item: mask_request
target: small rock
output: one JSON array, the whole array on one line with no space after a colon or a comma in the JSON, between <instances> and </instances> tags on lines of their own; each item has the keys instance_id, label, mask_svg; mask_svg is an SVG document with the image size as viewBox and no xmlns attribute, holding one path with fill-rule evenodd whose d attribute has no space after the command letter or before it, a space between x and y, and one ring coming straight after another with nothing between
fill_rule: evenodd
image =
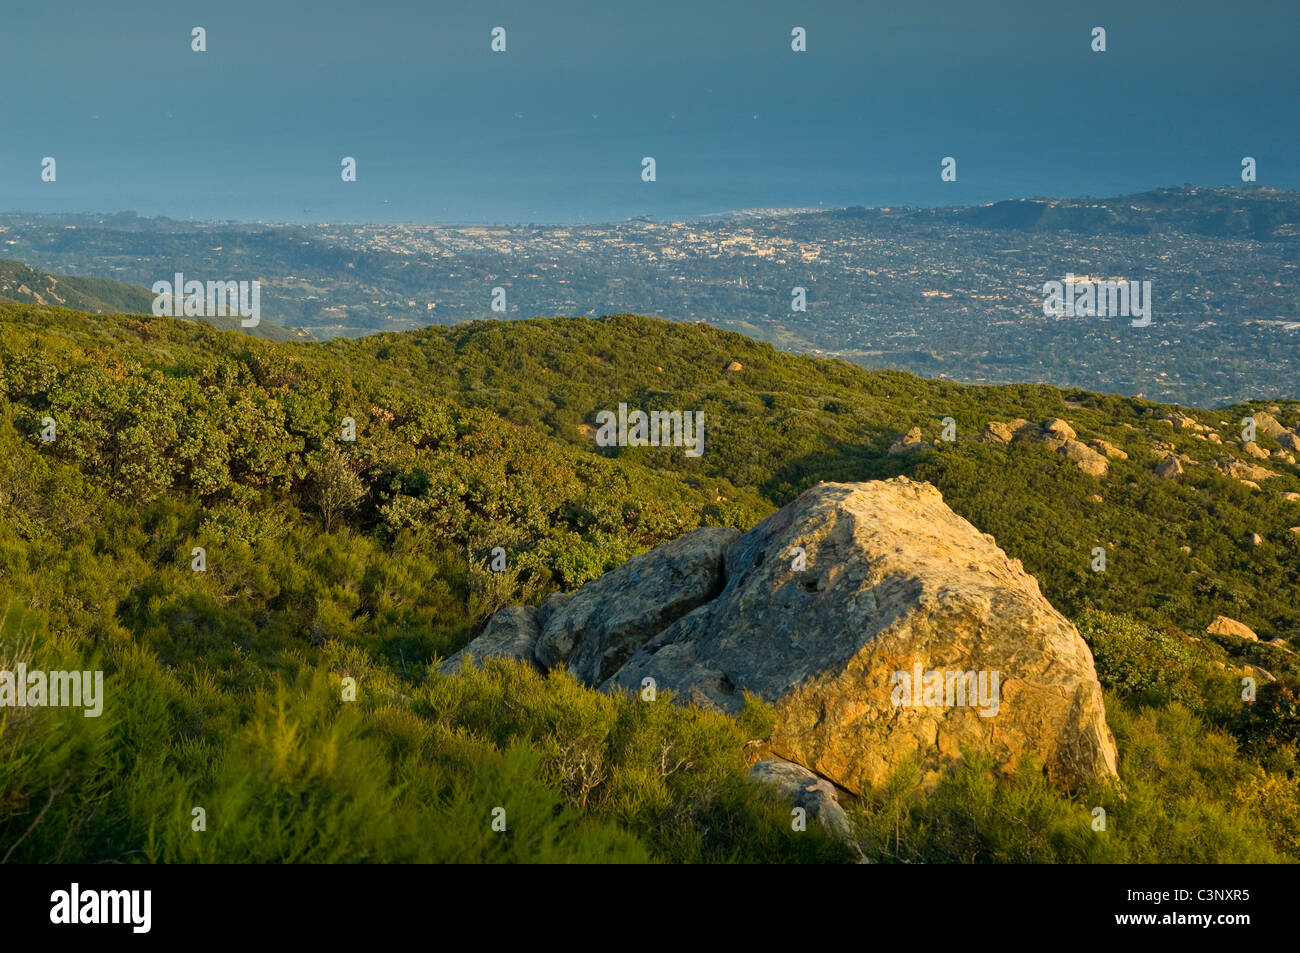
<instances>
[{"instance_id":1,"label":"small rock","mask_svg":"<svg viewBox=\"0 0 1300 953\"><path fill-rule=\"evenodd\" d=\"M1012 427L1005 423L993 421L987 424L977 439L983 443L1005 445L1011 442L1014 432Z\"/></svg>"},{"instance_id":2,"label":"small rock","mask_svg":"<svg viewBox=\"0 0 1300 953\"><path fill-rule=\"evenodd\" d=\"M727 365L726 370L730 372L737 372L743 370L743 365L739 362L733 360Z\"/></svg>"},{"instance_id":3,"label":"small rock","mask_svg":"<svg viewBox=\"0 0 1300 953\"><path fill-rule=\"evenodd\" d=\"M1046 422L1043 428L1047 437L1054 437L1064 440L1075 440L1077 437L1077 433L1069 423L1063 420L1054 418Z\"/></svg>"},{"instance_id":4,"label":"small rock","mask_svg":"<svg viewBox=\"0 0 1300 953\"><path fill-rule=\"evenodd\" d=\"M1156 467L1155 474L1164 479L1172 479L1181 476L1183 472L1183 468L1176 457L1170 455Z\"/></svg>"},{"instance_id":5,"label":"small rock","mask_svg":"<svg viewBox=\"0 0 1300 953\"><path fill-rule=\"evenodd\" d=\"M1251 545L1257 547L1263 545L1263 537L1257 533L1252 533L1249 538Z\"/></svg>"},{"instance_id":6,"label":"small rock","mask_svg":"<svg viewBox=\"0 0 1300 953\"><path fill-rule=\"evenodd\" d=\"M836 800L836 789L831 783L798 764L780 760L769 760L755 763L748 774L752 782L773 788L794 807L801 807L833 834L842 840L852 843L852 829L847 816Z\"/></svg>"},{"instance_id":7,"label":"small rock","mask_svg":"<svg viewBox=\"0 0 1300 953\"><path fill-rule=\"evenodd\" d=\"M1057 451L1060 455L1073 462L1086 473L1100 477L1107 476L1109 465L1107 459L1099 453L1086 445L1074 439L1067 439L1062 442Z\"/></svg>"},{"instance_id":8,"label":"small rock","mask_svg":"<svg viewBox=\"0 0 1300 953\"><path fill-rule=\"evenodd\" d=\"M1089 441L1089 445L1106 456L1111 459L1128 459L1128 454L1104 440L1096 439Z\"/></svg>"},{"instance_id":9,"label":"small rock","mask_svg":"<svg viewBox=\"0 0 1300 953\"><path fill-rule=\"evenodd\" d=\"M929 449L930 445L924 441L921 429L913 426L904 436L899 438L889 449L889 454L894 456Z\"/></svg>"}]
</instances>

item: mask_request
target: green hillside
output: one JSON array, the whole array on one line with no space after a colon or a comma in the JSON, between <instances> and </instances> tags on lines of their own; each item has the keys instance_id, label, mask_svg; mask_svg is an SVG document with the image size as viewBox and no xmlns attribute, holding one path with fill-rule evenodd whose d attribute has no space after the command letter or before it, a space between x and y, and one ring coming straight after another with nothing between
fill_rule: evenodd
<instances>
[{"instance_id":1,"label":"green hillside","mask_svg":"<svg viewBox=\"0 0 1300 953\"><path fill-rule=\"evenodd\" d=\"M1254 457L1240 444L1240 420L1264 405L1207 412L1043 386L971 387L783 353L734 333L634 316L471 324L317 344L268 341L191 322L0 302L0 663L104 668L110 702L97 720L54 709L16 709L0 718L0 857L21 861L314 861L493 860L823 861L845 859L843 848L815 831L791 832L788 811L744 782L747 743L762 740L771 712L755 701L741 718L602 695L559 673L544 677L506 663L442 677L429 664L461 648L496 608L572 589L650 547L706 523L748 527L817 480L864 480L903 474L935 483L951 506L1023 563L1092 644L1119 748L1124 789L1056 794L1032 767L996 784L977 760L929 796L906 774L849 811L870 859L878 861L1288 861L1300 859L1300 790L1295 761L1300 712L1300 532L1300 470L1263 431ZM619 405L706 413L705 453L696 459L675 448L598 448L593 439L596 413ZM1037 441L991 444L976 439L988 422L1065 418L1082 439L1104 440L1128 454L1099 479ZM932 441L951 416L957 440L893 456L888 448L913 426ZM1205 626L1220 614L1251 625L1260 642L1206 635ZM1240 678L1254 671L1262 684L1257 702L1240 702ZM1091 808L1102 804L1112 819L1106 837L1090 830ZM1181 478L1154 472L1167 453L1185 456ZM512 818L507 837L492 833L487 820L498 805ZM1269 411L1286 428L1300 423L1300 403ZM506 573L487 569L496 546L509 554ZM341 678L357 680L357 701L341 701ZM1090 570L1096 546L1107 550L1106 572ZM1257 489L1228 472L1249 465ZM1205 428L1161 423L1177 413Z\"/></svg>"}]
</instances>

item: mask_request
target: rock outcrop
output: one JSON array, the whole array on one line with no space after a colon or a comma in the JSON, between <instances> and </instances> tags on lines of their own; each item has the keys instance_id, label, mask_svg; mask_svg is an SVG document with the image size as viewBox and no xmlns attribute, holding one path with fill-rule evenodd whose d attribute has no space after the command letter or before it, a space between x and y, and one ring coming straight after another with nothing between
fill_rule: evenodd
<instances>
[{"instance_id":1,"label":"rock outcrop","mask_svg":"<svg viewBox=\"0 0 1300 953\"><path fill-rule=\"evenodd\" d=\"M1257 429L1276 440L1290 433L1273 415L1266 412L1257 412L1252 416Z\"/></svg>"},{"instance_id":2,"label":"rock outcrop","mask_svg":"<svg viewBox=\"0 0 1300 953\"><path fill-rule=\"evenodd\" d=\"M1009 422L988 422L978 438L981 443L1005 445L1015 442L1042 442L1053 448L1063 457L1091 475L1105 478L1109 469L1109 458L1126 459L1128 455L1103 441L1082 442L1070 422L1057 418L1049 419L1042 426L1022 418L1017 418Z\"/></svg>"},{"instance_id":3,"label":"rock outcrop","mask_svg":"<svg viewBox=\"0 0 1300 953\"><path fill-rule=\"evenodd\" d=\"M979 442L998 445L1010 444L1015 432L1012 425L1005 423L993 421L986 424L978 438Z\"/></svg>"},{"instance_id":4,"label":"rock outcrop","mask_svg":"<svg viewBox=\"0 0 1300 953\"><path fill-rule=\"evenodd\" d=\"M635 653L605 687L636 689L646 677L686 700L727 711L738 711L748 690L774 704L779 719L770 750L857 794L882 781L905 759L916 758L931 777L960 760L963 746L989 752L1000 766L1010 768L1026 753L1038 756L1051 778L1067 788L1115 774L1115 748L1107 726L1091 654L1073 626L1046 601L1034 580L987 537L947 508L935 487L901 478L884 482L818 485L738 539L726 553L726 584L719 596L677 620ZM806 553L807 569L800 571L789 555L797 546Z\"/></svg>"},{"instance_id":5,"label":"rock outcrop","mask_svg":"<svg viewBox=\"0 0 1300 953\"><path fill-rule=\"evenodd\" d=\"M1210 464L1218 471L1236 479L1256 481L1272 478L1278 475L1274 471L1245 462L1232 457L1218 457Z\"/></svg>"},{"instance_id":6,"label":"rock outcrop","mask_svg":"<svg viewBox=\"0 0 1300 953\"><path fill-rule=\"evenodd\" d=\"M951 511L933 485L900 479L854 484L820 483L743 535L723 529L699 530L630 561L557 604L545 603L538 612L535 659L547 668L563 662L583 681L610 690L640 691L645 678L672 692L674 700L736 713L749 691L773 705L778 718L767 749L856 795L885 780L904 760L918 762L928 783L936 780L971 751L987 753L1001 770L1012 770L1026 754L1035 756L1053 782L1066 789L1116 777L1116 756L1090 651L1071 624L1044 599L1035 580L988 536Z\"/></svg>"},{"instance_id":7,"label":"rock outcrop","mask_svg":"<svg viewBox=\"0 0 1300 953\"><path fill-rule=\"evenodd\" d=\"M1174 412L1167 417L1157 419L1156 423L1170 423L1175 431L1180 432L1187 431L1203 433L1209 432L1212 428L1200 423L1190 416Z\"/></svg>"},{"instance_id":8,"label":"rock outcrop","mask_svg":"<svg viewBox=\"0 0 1300 953\"><path fill-rule=\"evenodd\" d=\"M1054 418L1046 422L1043 426L1044 438L1050 440L1069 441L1077 439L1077 433L1067 421Z\"/></svg>"},{"instance_id":9,"label":"rock outcrop","mask_svg":"<svg viewBox=\"0 0 1300 953\"><path fill-rule=\"evenodd\" d=\"M1243 623L1225 616L1218 616L1207 626L1206 633L1214 635L1223 635L1235 637L1251 641L1258 641L1258 636L1254 631Z\"/></svg>"}]
</instances>

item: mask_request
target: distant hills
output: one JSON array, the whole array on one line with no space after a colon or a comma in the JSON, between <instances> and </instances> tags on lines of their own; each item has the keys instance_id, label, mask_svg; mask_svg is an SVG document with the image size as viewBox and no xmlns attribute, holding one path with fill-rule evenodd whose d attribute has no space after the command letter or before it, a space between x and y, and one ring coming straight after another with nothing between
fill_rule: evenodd
<instances>
[{"instance_id":1,"label":"distant hills","mask_svg":"<svg viewBox=\"0 0 1300 953\"><path fill-rule=\"evenodd\" d=\"M263 328L275 323L319 338L348 337L469 321L638 312L686 322L704 321L799 352L842 357L869 368L906 370L923 376L981 384L1033 382L1202 406L1294 397L1300 374L1300 194L1253 186L1208 188L1185 186L1111 198L1035 198L972 207L779 210L690 222L639 221L578 226L287 225L183 222L134 216L0 214L0 247L6 255L55 274L94 275L148 288L179 270L200 279L260 279ZM1152 282L1152 325L1134 330L1123 317L1056 317L1044 314L1043 284L1068 275Z\"/></svg>"},{"instance_id":2,"label":"distant hills","mask_svg":"<svg viewBox=\"0 0 1300 953\"><path fill-rule=\"evenodd\" d=\"M148 288L110 279L47 274L14 260L0 259L0 297L19 302L55 306L96 313L151 314L154 296ZM269 322L265 322L247 331L253 335L274 340L293 340L310 339L310 335L278 326ZM222 330L242 330L239 319L232 317L214 317L201 319Z\"/></svg>"},{"instance_id":3,"label":"distant hills","mask_svg":"<svg viewBox=\"0 0 1300 953\"><path fill-rule=\"evenodd\" d=\"M1181 187L1101 200L1053 200L1041 199L1008 201L954 212L954 219L976 227L1032 231L1067 231L1094 234L1113 232L1140 235L1170 230L1216 238L1232 238L1275 241L1300 237L1300 194L1268 189L1208 189Z\"/></svg>"},{"instance_id":4,"label":"distant hills","mask_svg":"<svg viewBox=\"0 0 1300 953\"><path fill-rule=\"evenodd\" d=\"M1178 232L1222 239L1250 239L1258 241L1280 241L1300 237L1300 193L1266 188L1205 188L1188 185L1108 198L1040 198L1007 200L980 206L927 209L902 207L879 209L852 207L833 214L864 220L906 220L918 223L942 222L979 228L1032 233L1071 232L1081 234L1147 235L1162 232Z\"/></svg>"}]
</instances>

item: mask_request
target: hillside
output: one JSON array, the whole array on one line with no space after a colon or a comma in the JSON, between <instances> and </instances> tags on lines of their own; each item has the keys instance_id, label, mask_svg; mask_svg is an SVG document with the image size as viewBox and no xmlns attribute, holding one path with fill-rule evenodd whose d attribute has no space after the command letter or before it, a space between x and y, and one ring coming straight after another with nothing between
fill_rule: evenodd
<instances>
[{"instance_id":1,"label":"hillside","mask_svg":"<svg viewBox=\"0 0 1300 953\"><path fill-rule=\"evenodd\" d=\"M0 726L0 850L20 859L277 860L841 860L834 840L790 832L787 813L744 783L746 745L770 732L770 713L753 701L738 715L641 704L506 664L444 677L431 664L463 647L496 610L573 590L642 552L700 526L750 527L817 481L855 482L903 475L935 485L948 505L1035 575L1050 603L1076 623L1095 654L1128 800L1100 790L1057 794L1032 770L991 788L976 762L931 794L904 779L862 798L850 811L873 860L1174 861L1300 859L1300 792L1296 772L1300 557L1300 475L1290 443L1300 422L1300 403L1246 404L1211 412L1041 385L974 387L790 354L725 330L627 315L468 324L318 344L267 341L190 322L0 302L0 603L0 658L102 664L118 703L100 720L30 710ZM597 413L623 405L705 413L704 449L596 446ZM478 819L503 801L520 833L496 839ZM1100 802L1114 815L1114 838L1090 837L1088 811ZM1250 625L1258 642L1204 631L1218 615ZM213 838L191 837L192 806L204 806ZM1257 702L1242 705L1240 679L1254 672L1261 685ZM339 704L339 678L357 679L358 702ZM1258 418L1256 441L1240 439L1245 416ZM505 572L490 571L497 546L507 555ZM940 440L944 417L955 423L954 441ZM666 770L670 748L687 768Z\"/></svg>"},{"instance_id":2,"label":"hillside","mask_svg":"<svg viewBox=\"0 0 1300 953\"><path fill-rule=\"evenodd\" d=\"M57 306L96 313L152 314L154 296L148 288L109 279L55 275L42 272L16 261L0 259L0 298L23 303ZM262 323L247 332L257 336L280 341L310 339L310 335L289 330L272 323ZM222 330L243 330L237 317L215 316L203 320Z\"/></svg>"},{"instance_id":3,"label":"hillside","mask_svg":"<svg viewBox=\"0 0 1300 953\"><path fill-rule=\"evenodd\" d=\"M146 288L108 279L57 276L38 271L16 261L0 259L0 297L21 302L59 306L94 312L150 313L154 296Z\"/></svg>"},{"instance_id":4,"label":"hillside","mask_svg":"<svg viewBox=\"0 0 1300 953\"><path fill-rule=\"evenodd\" d=\"M1244 404L1211 412L1038 385L972 387L889 371L869 372L846 362L788 355L762 343L707 327L622 315L597 321L554 319L512 324L480 323L329 343L327 350L406 391L448 397L595 453L594 441L582 429L602 407L700 408L708 421L707 451L698 460L664 449L624 449L618 456L659 472L728 480L779 506L815 482L908 476L933 482L957 511L994 536L1041 581L1053 602L1076 614L1086 608L1125 609L1155 621L1202 627L1219 613L1238 617L1271 636L1300 637L1300 608L1291 596L1300 580L1300 541L1289 528L1300 524L1300 506L1282 496L1300 489L1300 471L1273 438L1260 434L1257 446L1277 455L1261 461L1240 448L1241 418L1271 406L1294 427L1300 403ZM1093 478L1042 444L989 445L977 439L988 422L1067 419L1084 439L1102 439L1129 454L1127 460L1113 460L1106 479ZM922 453L891 457L889 447L913 426L934 440L945 416L955 419L957 440ZM1223 471L1230 459L1269 471L1256 491ZM1194 459L1179 481L1164 480L1153 471L1168 452ZM1106 545L1113 572L1102 576L1089 571L1091 549ZM1217 444L1193 428L1159 421L1182 414L1215 432ZM1269 545L1250 547L1245 541L1257 531ZM1261 576L1278 582L1266 591L1255 584Z\"/></svg>"}]
</instances>

